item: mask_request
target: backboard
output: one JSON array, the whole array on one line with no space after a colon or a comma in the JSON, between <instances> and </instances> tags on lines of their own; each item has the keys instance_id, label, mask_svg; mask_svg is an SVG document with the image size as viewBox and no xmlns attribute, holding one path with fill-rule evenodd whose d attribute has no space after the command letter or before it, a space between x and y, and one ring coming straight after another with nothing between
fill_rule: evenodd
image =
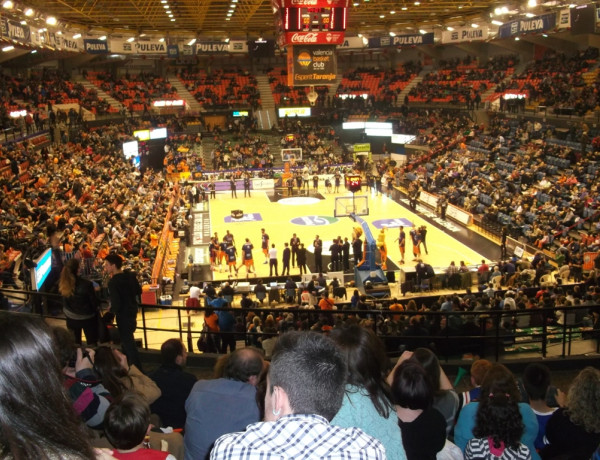
<instances>
[{"instance_id":1,"label":"backboard","mask_svg":"<svg viewBox=\"0 0 600 460\"><path fill-rule=\"evenodd\" d=\"M352 214L360 216L364 216L369 214L368 201L368 197L363 195L359 196L353 196L336 197L335 200L334 217L350 216Z\"/></svg>"}]
</instances>

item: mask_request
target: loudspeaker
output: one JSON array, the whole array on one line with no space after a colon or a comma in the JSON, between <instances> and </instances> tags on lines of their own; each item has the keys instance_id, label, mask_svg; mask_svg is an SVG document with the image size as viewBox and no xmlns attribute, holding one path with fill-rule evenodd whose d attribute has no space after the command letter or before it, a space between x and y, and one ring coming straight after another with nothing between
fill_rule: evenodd
<instances>
[{"instance_id":1,"label":"loudspeaker","mask_svg":"<svg viewBox=\"0 0 600 460\"><path fill-rule=\"evenodd\" d=\"M387 271L386 274L386 278L389 283L395 283L396 279L395 276L395 272L393 271Z\"/></svg>"}]
</instances>

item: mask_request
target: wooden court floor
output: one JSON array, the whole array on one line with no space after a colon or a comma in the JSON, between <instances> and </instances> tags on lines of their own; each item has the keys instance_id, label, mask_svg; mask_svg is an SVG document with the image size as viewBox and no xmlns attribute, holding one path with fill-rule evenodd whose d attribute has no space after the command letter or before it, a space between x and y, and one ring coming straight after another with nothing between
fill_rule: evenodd
<instances>
[{"instance_id":1,"label":"wooden court floor","mask_svg":"<svg viewBox=\"0 0 600 460\"><path fill-rule=\"evenodd\" d=\"M244 198L243 191L237 191L238 198L231 198L229 192L221 192L210 204L211 230L221 238L228 231L234 235L236 246L241 258L241 247L244 243L245 238L249 238L254 247L253 255L258 276L269 276L269 264L264 264L265 258L261 250L261 227L265 229L270 238L270 244L274 243L278 251L279 268L281 272L281 253L294 232L312 253L312 244L317 234L323 242L323 254L327 253L333 239L339 237L346 237L352 242L352 229L358 225L348 217L334 217L335 197L352 197L352 193L340 188L340 193L327 193L324 186L317 190L321 198L314 198L315 194L311 187L310 196L294 196L291 200L287 199L287 190L283 200L269 199L269 193L262 191L252 191L252 196ZM484 257L465 245L456 240L449 234L433 226L397 202L385 195L368 192L363 187L363 192L356 195L367 196L368 202L369 214L362 217L370 226L373 237L377 236L380 230L374 226L390 225L386 231L386 242L389 259L399 266L400 254L397 242L399 232L398 225L407 221L417 226L426 225L428 254L422 249L421 259L435 267L446 267L454 260L457 265L463 260L467 265L480 263ZM405 266L417 265L412 260L412 248L409 238L409 228L405 227L407 239L406 247ZM232 209L241 209L248 217L238 221L231 221L230 216ZM229 273L214 271L214 280L226 280ZM238 272L241 278L245 277L245 267ZM299 274L299 268L291 268L291 274ZM309 269L315 269L309 265Z\"/></svg>"}]
</instances>

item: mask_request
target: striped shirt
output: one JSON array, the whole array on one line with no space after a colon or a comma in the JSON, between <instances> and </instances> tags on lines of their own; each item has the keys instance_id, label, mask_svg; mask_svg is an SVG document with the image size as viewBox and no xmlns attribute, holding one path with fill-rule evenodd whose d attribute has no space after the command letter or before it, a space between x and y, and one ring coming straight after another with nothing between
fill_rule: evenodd
<instances>
[{"instance_id":1,"label":"striped shirt","mask_svg":"<svg viewBox=\"0 0 600 460\"><path fill-rule=\"evenodd\" d=\"M274 422L261 422L249 425L246 432L226 434L217 440L211 454L211 460L226 459L260 460L293 459L362 460L386 460L385 448L380 442L357 428L342 428L332 425L324 418L318 415L294 414L282 417Z\"/></svg>"},{"instance_id":2,"label":"striped shirt","mask_svg":"<svg viewBox=\"0 0 600 460\"><path fill-rule=\"evenodd\" d=\"M490 446L491 440L490 438L485 439L475 438L469 441L465 450L465 460L531 460L531 454L527 446L520 443L516 449L505 447L503 443L501 444L500 448L494 448L492 444Z\"/></svg>"}]
</instances>

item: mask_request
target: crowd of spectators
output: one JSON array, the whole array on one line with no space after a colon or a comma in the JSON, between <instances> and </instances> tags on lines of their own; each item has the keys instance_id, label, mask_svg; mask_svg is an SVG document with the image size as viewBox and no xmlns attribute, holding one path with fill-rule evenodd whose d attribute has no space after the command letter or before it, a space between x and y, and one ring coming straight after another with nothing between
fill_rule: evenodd
<instances>
[{"instance_id":1,"label":"crowd of spectators","mask_svg":"<svg viewBox=\"0 0 600 460\"><path fill-rule=\"evenodd\" d=\"M335 98L332 102L332 106L341 106L346 99L354 100L368 94L367 104L374 106L396 105L400 93L421 70L420 64L410 61L394 69L383 70L379 68L365 68L359 67L346 72L343 74L341 82L337 89Z\"/></svg>"},{"instance_id":2,"label":"crowd of spectators","mask_svg":"<svg viewBox=\"0 0 600 460\"><path fill-rule=\"evenodd\" d=\"M596 235L598 221L596 193L598 172L597 155L588 144L582 144L572 140L591 137L591 132L587 125L572 126L567 139L558 139L552 125L525 120L517 121L498 116L492 119L486 131L471 128L467 133L466 142L451 149L442 150L439 155L413 169L422 184L423 189L447 198L449 202L485 219L507 227L509 235L516 238L523 237L526 242L541 249L550 248L555 239L567 246L572 243L573 230L587 230L590 236ZM578 252L584 249L591 241L578 245ZM587 154L581 154L583 146Z\"/></svg>"},{"instance_id":3,"label":"crowd of spectators","mask_svg":"<svg viewBox=\"0 0 600 460\"><path fill-rule=\"evenodd\" d=\"M595 76L590 80L586 80L584 74L595 65L599 52L598 48L591 47L569 55L552 50L547 52L542 58L531 61L522 73L512 75L510 79L499 84L494 91L498 94L508 94L513 93L526 94L530 104L536 104L554 108L556 113L560 113L560 109L566 108L571 109L580 116L591 110L595 110L598 105L597 88L598 82Z\"/></svg>"},{"instance_id":4,"label":"crowd of spectators","mask_svg":"<svg viewBox=\"0 0 600 460\"><path fill-rule=\"evenodd\" d=\"M162 229L171 198L177 194L160 175L144 174L123 158L122 142L131 139L131 126L115 125L81 132L77 144L46 145L36 150L34 142L3 144L0 156L4 165L0 181L2 209L0 214L2 238L6 247L22 251L25 257L36 257L35 251L43 249L54 235L65 260L74 257L90 260L81 267L92 270L102 257L111 252L123 253L144 282L150 282L152 266L158 244L158 235ZM3 268L12 274L13 266ZM16 283L10 276L4 280Z\"/></svg>"},{"instance_id":5,"label":"crowd of spectators","mask_svg":"<svg viewBox=\"0 0 600 460\"><path fill-rule=\"evenodd\" d=\"M438 70L426 74L421 82L411 89L408 95L408 102L441 102L466 103L468 107L478 109L482 99L482 95L491 87L501 82L513 72L518 60L515 56L496 56L485 62L475 63L469 58L464 60L462 65L458 59L440 62Z\"/></svg>"},{"instance_id":6,"label":"crowd of spectators","mask_svg":"<svg viewBox=\"0 0 600 460\"><path fill-rule=\"evenodd\" d=\"M221 69L208 72L193 72L185 69L178 72L178 77L195 99L208 109L212 109L240 107L256 109L260 107L260 94L258 90L256 78L247 70L237 69Z\"/></svg>"},{"instance_id":7,"label":"crowd of spectators","mask_svg":"<svg viewBox=\"0 0 600 460\"><path fill-rule=\"evenodd\" d=\"M130 75L128 71L123 75L115 75L105 72L90 72L83 73L86 78L99 88L121 103L131 112L139 112L148 113L153 101L160 100L168 100L179 99L178 94L167 78L164 78L150 72L141 72L137 75Z\"/></svg>"}]
</instances>

